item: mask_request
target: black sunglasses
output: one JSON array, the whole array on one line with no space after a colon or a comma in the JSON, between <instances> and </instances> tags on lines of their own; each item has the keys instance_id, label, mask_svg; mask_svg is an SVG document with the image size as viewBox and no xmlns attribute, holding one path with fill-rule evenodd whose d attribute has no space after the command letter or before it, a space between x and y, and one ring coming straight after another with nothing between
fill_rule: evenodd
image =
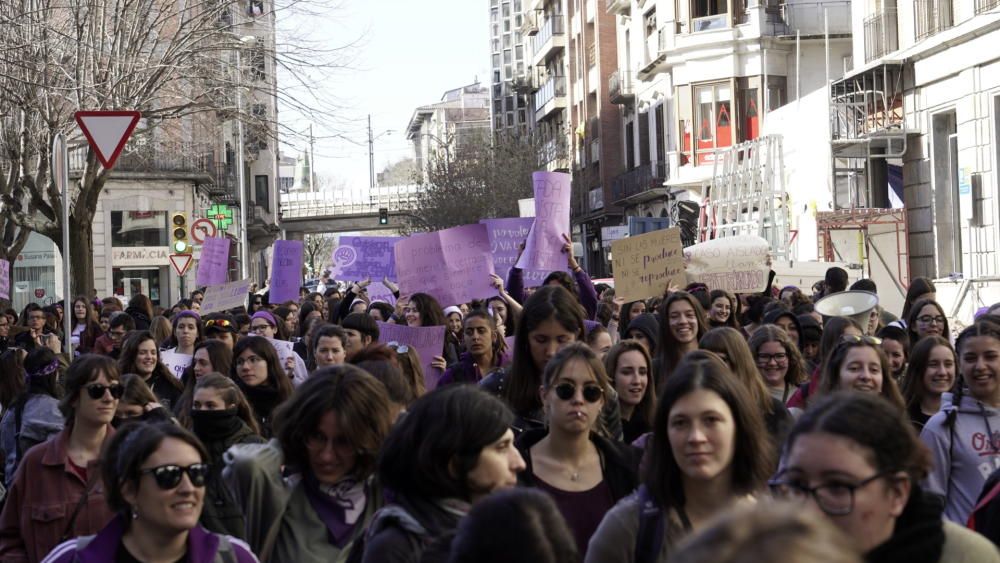
<instances>
[{"instance_id":1,"label":"black sunglasses","mask_svg":"<svg viewBox=\"0 0 1000 563\"><path fill-rule=\"evenodd\" d=\"M572 399L575 395L577 387L571 383L565 382L557 385L554 388L556 395L560 400L567 401ZM600 400L603 395L603 390L599 385L584 385L582 393L584 400L590 403L594 403Z\"/></svg>"},{"instance_id":2,"label":"black sunglasses","mask_svg":"<svg viewBox=\"0 0 1000 563\"><path fill-rule=\"evenodd\" d=\"M204 463L196 463L186 467L182 467L177 465L165 465L142 470L139 475L152 474L159 488L163 490L170 490L179 486L183 474L187 473L193 486L198 487L204 487L209 473L209 465Z\"/></svg>"},{"instance_id":3,"label":"black sunglasses","mask_svg":"<svg viewBox=\"0 0 1000 563\"><path fill-rule=\"evenodd\" d=\"M118 382L111 385L107 385L94 383L95 384L90 384L85 387L90 398L94 400L100 399L105 395L105 391L110 391L111 396L115 399L120 399L124 393L124 386Z\"/></svg>"}]
</instances>

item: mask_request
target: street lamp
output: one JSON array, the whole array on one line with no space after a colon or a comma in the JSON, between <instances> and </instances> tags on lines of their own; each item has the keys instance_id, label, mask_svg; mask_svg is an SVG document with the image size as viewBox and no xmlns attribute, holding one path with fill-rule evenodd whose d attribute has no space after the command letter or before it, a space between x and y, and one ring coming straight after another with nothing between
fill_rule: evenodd
<instances>
[{"instance_id":1,"label":"street lamp","mask_svg":"<svg viewBox=\"0 0 1000 563\"><path fill-rule=\"evenodd\" d=\"M369 160L370 192L375 189L374 158L374 141L384 136L393 132L392 130L387 130L376 136L373 136L371 124L371 116L369 113L368 118L368 134L369 156ZM368 196L371 197L371 192Z\"/></svg>"},{"instance_id":2,"label":"street lamp","mask_svg":"<svg viewBox=\"0 0 1000 563\"><path fill-rule=\"evenodd\" d=\"M249 276L248 271L249 253L247 221L248 222L245 163L244 153L245 149L245 142L243 116L242 87L242 74L241 53L243 48L253 48L256 44L257 38L253 35L240 37L239 41L241 45L236 48L236 74L237 78L236 89L238 142L237 158L239 193L240 223L238 234L240 249L241 279L246 280Z\"/></svg>"}]
</instances>

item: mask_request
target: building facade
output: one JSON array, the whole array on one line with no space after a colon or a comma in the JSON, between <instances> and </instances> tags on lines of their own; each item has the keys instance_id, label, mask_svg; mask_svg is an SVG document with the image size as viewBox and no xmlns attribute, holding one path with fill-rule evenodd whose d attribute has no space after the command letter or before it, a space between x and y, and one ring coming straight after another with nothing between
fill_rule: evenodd
<instances>
[{"instance_id":1,"label":"building facade","mask_svg":"<svg viewBox=\"0 0 1000 563\"><path fill-rule=\"evenodd\" d=\"M413 146L415 165L427 183L429 167L436 162L442 162L453 157L463 151L465 147L478 143L489 137L491 128L490 115L491 94L488 88L477 83L446 91L439 102L416 108L406 128L407 138Z\"/></svg>"},{"instance_id":2,"label":"building facade","mask_svg":"<svg viewBox=\"0 0 1000 563\"><path fill-rule=\"evenodd\" d=\"M525 19L522 3L526 0L490 0L491 89L491 121L493 131L503 133L519 133L530 129L532 125L533 99L531 93L537 79L530 64L530 54L523 30Z\"/></svg>"}]
</instances>

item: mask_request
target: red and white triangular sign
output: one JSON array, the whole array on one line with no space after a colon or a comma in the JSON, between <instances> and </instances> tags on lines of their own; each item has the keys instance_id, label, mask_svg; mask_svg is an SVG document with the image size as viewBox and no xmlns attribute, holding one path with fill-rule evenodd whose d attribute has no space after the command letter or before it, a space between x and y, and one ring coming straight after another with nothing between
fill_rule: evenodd
<instances>
[{"instance_id":1,"label":"red and white triangular sign","mask_svg":"<svg viewBox=\"0 0 1000 563\"><path fill-rule=\"evenodd\" d=\"M79 111L75 113L75 118L91 147L96 153L99 160L105 168L112 168L141 117L140 111Z\"/></svg>"},{"instance_id":2,"label":"red and white triangular sign","mask_svg":"<svg viewBox=\"0 0 1000 563\"><path fill-rule=\"evenodd\" d=\"M171 264L178 276L183 276L190 267L194 257L190 254L170 254L169 257Z\"/></svg>"}]
</instances>

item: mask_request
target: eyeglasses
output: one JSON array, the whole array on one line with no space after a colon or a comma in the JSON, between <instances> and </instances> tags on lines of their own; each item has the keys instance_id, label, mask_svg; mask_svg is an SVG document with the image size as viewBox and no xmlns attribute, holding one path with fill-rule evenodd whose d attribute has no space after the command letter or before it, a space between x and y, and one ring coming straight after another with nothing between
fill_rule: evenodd
<instances>
[{"instance_id":1,"label":"eyeglasses","mask_svg":"<svg viewBox=\"0 0 1000 563\"><path fill-rule=\"evenodd\" d=\"M209 465L204 463L197 463L185 467L174 465L165 465L147 469L141 470L140 475L152 474L159 488L163 490L170 490L179 486L183 474L187 473L192 485L200 488L205 486L209 470Z\"/></svg>"},{"instance_id":2,"label":"eyeglasses","mask_svg":"<svg viewBox=\"0 0 1000 563\"><path fill-rule=\"evenodd\" d=\"M329 446L336 450L342 450L351 448L351 444L345 436L339 435L333 438L329 438L325 435L319 432L313 432L306 436L305 442L307 449L316 452L320 452L324 450Z\"/></svg>"},{"instance_id":3,"label":"eyeglasses","mask_svg":"<svg viewBox=\"0 0 1000 563\"><path fill-rule=\"evenodd\" d=\"M766 365L773 361L778 364L780 364L788 360L788 356L786 353L764 354L761 353L757 355L756 362L761 365Z\"/></svg>"},{"instance_id":4,"label":"eyeglasses","mask_svg":"<svg viewBox=\"0 0 1000 563\"><path fill-rule=\"evenodd\" d=\"M812 496L819 507L825 513L832 516L844 516L853 512L855 491L886 475L880 472L856 484L832 483L811 487L801 482L777 480L767 483L773 495L777 497L802 501L808 496Z\"/></svg>"},{"instance_id":5,"label":"eyeglasses","mask_svg":"<svg viewBox=\"0 0 1000 563\"><path fill-rule=\"evenodd\" d=\"M263 359L257 356L249 356L245 358L239 358L235 361L237 367L241 367L245 364L248 364L252 366L264 361Z\"/></svg>"},{"instance_id":6,"label":"eyeglasses","mask_svg":"<svg viewBox=\"0 0 1000 563\"><path fill-rule=\"evenodd\" d=\"M865 343L874 346L880 346L882 343L882 339L877 337L862 335L849 335L842 335L841 342L848 343Z\"/></svg>"},{"instance_id":7,"label":"eyeglasses","mask_svg":"<svg viewBox=\"0 0 1000 563\"><path fill-rule=\"evenodd\" d=\"M599 385L593 384L582 386L582 393L584 400L590 403L594 403L598 401L602 398L604 391ZM566 401L570 400L575 396L577 387L571 383L565 382L557 385L554 388L557 397L561 400Z\"/></svg>"},{"instance_id":8,"label":"eyeglasses","mask_svg":"<svg viewBox=\"0 0 1000 563\"><path fill-rule=\"evenodd\" d=\"M86 386L85 387L89 397L94 400L99 400L104 396L106 391L110 391L112 398L119 399L124 395L124 386L119 383L108 385L94 383Z\"/></svg>"},{"instance_id":9,"label":"eyeglasses","mask_svg":"<svg viewBox=\"0 0 1000 563\"><path fill-rule=\"evenodd\" d=\"M205 322L205 326L206 328L219 326L217 327L229 328L233 326L232 322L226 319L212 319Z\"/></svg>"},{"instance_id":10,"label":"eyeglasses","mask_svg":"<svg viewBox=\"0 0 1000 563\"><path fill-rule=\"evenodd\" d=\"M946 317L940 316L923 315L916 318L917 321L926 324L935 324L944 325L946 321Z\"/></svg>"},{"instance_id":11,"label":"eyeglasses","mask_svg":"<svg viewBox=\"0 0 1000 563\"><path fill-rule=\"evenodd\" d=\"M261 324L257 325L250 325L250 331L255 332L262 332L266 330L275 328L268 324Z\"/></svg>"}]
</instances>

